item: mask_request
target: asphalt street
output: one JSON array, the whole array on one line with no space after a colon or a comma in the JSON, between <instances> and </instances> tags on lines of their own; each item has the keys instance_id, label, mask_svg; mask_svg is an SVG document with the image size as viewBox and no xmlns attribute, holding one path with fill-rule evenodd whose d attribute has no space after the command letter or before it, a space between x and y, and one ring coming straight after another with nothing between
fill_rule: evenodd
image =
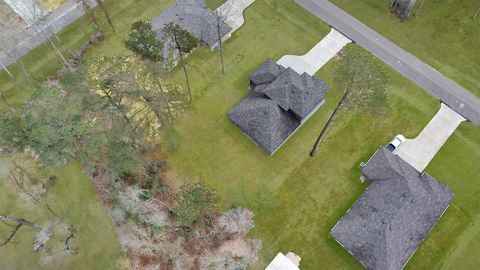
<instances>
[{"instance_id":1,"label":"asphalt street","mask_svg":"<svg viewBox=\"0 0 480 270\"><path fill-rule=\"evenodd\" d=\"M38 26L32 26L26 29L25 28L25 33L18 33L17 39L17 43L8 48L6 47L2 49L8 52L0 51L0 61L3 65L7 66L15 62L16 60L24 55L47 40L47 36L51 36L53 33L57 33L83 15L85 12L80 1L70 0L63 5L46 16L46 17L39 21ZM96 2L92 0L88 0L89 5L92 7L96 6Z\"/></svg>"},{"instance_id":2,"label":"asphalt street","mask_svg":"<svg viewBox=\"0 0 480 270\"><path fill-rule=\"evenodd\" d=\"M407 78L444 103L461 115L476 125L480 127L480 99L442 74L387 39L327 0L296 0L297 3L319 18L380 59Z\"/></svg>"}]
</instances>

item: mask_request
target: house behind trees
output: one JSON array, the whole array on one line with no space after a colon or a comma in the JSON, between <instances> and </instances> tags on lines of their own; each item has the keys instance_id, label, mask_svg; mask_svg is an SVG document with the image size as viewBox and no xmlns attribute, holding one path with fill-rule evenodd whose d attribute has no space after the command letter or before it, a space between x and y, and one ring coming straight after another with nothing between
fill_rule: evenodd
<instances>
[{"instance_id":1,"label":"house behind trees","mask_svg":"<svg viewBox=\"0 0 480 270\"><path fill-rule=\"evenodd\" d=\"M163 29L166 25L173 22L189 32L193 36L206 46L210 47L212 49L216 47L219 41L218 24L217 16L214 11L209 9L204 0L177 0L174 4L151 21L153 29L157 34L158 38L165 41L164 48L164 57L167 59L171 58L175 59L179 56L174 55L175 48L173 42L170 40L165 40ZM232 28L227 24L220 24L220 35L224 41L231 33Z\"/></svg>"}]
</instances>

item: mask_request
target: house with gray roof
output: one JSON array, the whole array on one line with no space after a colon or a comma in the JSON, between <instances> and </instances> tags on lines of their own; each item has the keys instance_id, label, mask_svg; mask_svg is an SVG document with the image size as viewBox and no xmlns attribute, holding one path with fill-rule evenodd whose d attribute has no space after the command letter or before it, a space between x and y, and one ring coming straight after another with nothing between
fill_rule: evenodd
<instances>
[{"instance_id":1,"label":"house with gray roof","mask_svg":"<svg viewBox=\"0 0 480 270\"><path fill-rule=\"evenodd\" d=\"M449 206L454 196L449 187L439 182L426 173L421 173L398 156L382 146L371 158L366 164L362 164L362 178L369 181L370 185L347 212L332 229L331 234L335 239L368 269L396 270L403 268Z\"/></svg>"},{"instance_id":2,"label":"house with gray roof","mask_svg":"<svg viewBox=\"0 0 480 270\"><path fill-rule=\"evenodd\" d=\"M328 88L323 80L313 77L305 73L301 75L297 73L290 68L286 69L272 61L271 59L267 59L260 67L249 76L250 86L250 93L244 98L233 108L229 111L228 116L231 121L242 130L244 134L252 140L269 154L273 155L298 128L310 118L312 114L316 112L325 101L324 96Z\"/></svg>"},{"instance_id":3,"label":"house with gray roof","mask_svg":"<svg viewBox=\"0 0 480 270\"><path fill-rule=\"evenodd\" d=\"M175 3L151 21L153 29L157 34L158 38L163 40L163 28L169 23L174 22L190 33L202 43L212 49L218 45L219 39L219 35L224 40L230 36L232 28L228 24L224 23L225 18L219 17L220 24L218 24L216 13L208 8L204 0L177 0ZM164 57L168 58L168 57L172 58L172 53L174 49L172 40L164 43ZM218 26L220 26L220 31L218 31Z\"/></svg>"}]
</instances>

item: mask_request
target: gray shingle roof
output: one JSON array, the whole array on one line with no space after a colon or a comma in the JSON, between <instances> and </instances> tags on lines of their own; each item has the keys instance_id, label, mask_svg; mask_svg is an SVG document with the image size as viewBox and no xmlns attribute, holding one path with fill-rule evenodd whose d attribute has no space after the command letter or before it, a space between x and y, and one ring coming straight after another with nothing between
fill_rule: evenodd
<instances>
[{"instance_id":1,"label":"gray shingle roof","mask_svg":"<svg viewBox=\"0 0 480 270\"><path fill-rule=\"evenodd\" d=\"M216 14L208 8L204 0L177 0L175 3L151 21L153 29L161 40L164 26L171 22L175 22L190 33L199 40L210 47L214 45L218 41L217 20ZM233 29L225 23L221 23L220 32L221 38ZM167 48L172 46L172 44L165 44Z\"/></svg>"},{"instance_id":2,"label":"gray shingle roof","mask_svg":"<svg viewBox=\"0 0 480 270\"><path fill-rule=\"evenodd\" d=\"M262 95L254 92L251 92L234 107L228 114L229 119L233 122L246 134L267 152L272 155L277 149L293 132L301 123L290 114L282 110L275 102L270 99L266 98Z\"/></svg>"},{"instance_id":3,"label":"gray shingle roof","mask_svg":"<svg viewBox=\"0 0 480 270\"><path fill-rule=\"evenodd\" d=\"M333 237L369 269L402 269L412 255L434 226L453 199L454 195L449 188L426 173L420 173L399 157L393 154L385 148L380 148L362 169L362 175L371 181L370 185L331 231Z\"/></svg>"},{"instance_id":4,"label":"gray shingle roof","mask_svg":"<svg viewBox=\"0 0 480 270\"><path fill-rule=\"evenodd\" d=\"M309 112L324 99L324 95L327 90L327 86L324 82L305 73L300 75L290 68L289 68L283 72L271 83L264 89L262 91L264 94L274 100L286 111L290 110L296 114L299 118L303 118L307 116Z\"/></svg>"},{"instance_id":5,"label":"gray shingle roof","mask_svg":"<svg viewBox=\"0 0 480 270\"><path fill-rule=\"evenodd\" d=\"M324 99L324 94L327 88L324 82L305 73L301 76L291 69L286 69L277 64L268 58L258 69L249 76L252 88L248 96L241 100L228 114L229 119L234 123L248 136L267 152L271 155L287 140L304 121L308 115L322 103Z\"/></svg>"},{"instance_id":6,"label":"gray shingle roof","mask_svg":"<svg viewBox=\"0 0 480 270\"><path fill-rule=\"evenodd\" d=\"M285 69L285 68L279 65L269 58L256 70L252 73L250 74L249 79L251 83L252 88L263 84L267 84L273 82Z\"/></svg>"}]
</instances>

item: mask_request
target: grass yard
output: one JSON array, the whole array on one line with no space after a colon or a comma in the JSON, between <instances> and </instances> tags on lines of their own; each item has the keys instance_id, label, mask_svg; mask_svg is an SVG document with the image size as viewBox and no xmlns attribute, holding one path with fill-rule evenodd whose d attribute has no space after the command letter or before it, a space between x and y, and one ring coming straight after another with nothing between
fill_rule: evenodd
<instances>
[{"instance_id":1,"label":"grass yard","mask_svg":"<svg viewBox=\"0 0 480 270\"><path fill-rule=\"evenodd\" d=\"M94 188L77 165L73 164L51 172L59 177L59 181L52 192L53 208L64 213L67 219L78 226L80 238L79 253L65 264L60 266L56 265L53 269L119 269L118 262L121 258L120 247L117 236L110 219L105 210L97 200ZM95 47L89 55L100 55L116 53L126 53L123 44L123 40L127 35L131 25L135 21L143 19L148 20L156 15L173 1L164 1L160 2L152 0L128 0L124 1L105 1L117 29L118 35L112 33L97 9L97 13L106 33L106 39ZM4 91L10 103L18 107L29 97L34 86L49 76L55 75L57 70L63 65L57 56L50 52L45 43L21 58L32 73L35 80L27 81L21 74L20 67L14 64L9 67L10 71L16 76L16 81L10 79L4 71L0 72L0 89ZM32 251L31 244L34 237L33 233L24 233L13 245L0 249L0 269L42 269L38 264L39 256ZM59 34L60 38L74 51L81 47L93 33L93 27L88 17L83 17L72 24ZM41 222L44 217L40 216L34 211L22 208L11 194L6 194L2 186L4 179L0 179L0 209L9 209L8 213L12 215L26 215L32 217L32 221ZM3 101L0 106L0 110L4 108ZM2 235L9 232L0 231Z\"/></svg>"},{"instance_id":2,"label":"grass yard","mask_svg":"<svg viewBox=\"0 0 480 270\"><path fill-rule=\"evenodd\" d=\"M439 104L430 96L392 70L388 71L391 81L388 87L388 96L391 109L389 114L383 117L342 112L322 144L315 158L311 159L308 154L318 134L341 95L346 82L334 80L340 59L332 61L317 74L332 87L326 103L273 157L269 157L242 134L226 117L227 111L247 93L247 76L267 57L278 59L285 54L304 54L328 32L328 28L290 1L256 1L246 12L246 23L225 45L226 76L221 74L219 55L210 53L207 49L198 51L188 58L188 63L195 101L192 108L176 125L176 147L167 154L171 181L177 185L186 180L203 181L217 190L223 207L242 205L252 208L256 215L256 226L251 236L263 239L264 247L257 268L262 270L278 251L294 251L302 257L302 269L361 269L360 264L329 236L329 231L367 186L359 182L359 163L368 159L378 147L400 132L411 138L418 134L439 108ZM480 213L477 201L475 181L480 173L479 165L480 131L470 124L464 122L426 171L452 188L456 195L455 201L407 267L411 269L430 269L464 260L475 266L480 247L471 236L480 234L480 228L473 225ZM178 69L173 78L183 85L183 74ZM461 250L472 249L467 255Z\"/></svg>"},{"instance_id":3,"label":"grass yard","mask_svg":"<svg viewBox=\"0 0 480 270\"><path fill-rule=\"evenodd\" d=\"M418 16L409 19L401 23L389 10L389 1L379 0L331 0L337 5L398 45L419 58L473 93L480 97L480 50L477 46L480 42L480 16L473 20L471 18L480 4L477 0L459 0L426 1Z\"/></svg>"},{"instance_id":4,"label":"grass yard","mask_svg":"<svg viewBox=\"0 0 480 270\"><path fill-rule=\"evenodd\" d=\"M227 111L248 92L247 76L268 57L278 60L283 54L303 54L319 41L329 30L327 26L295 4L293 0L257 0L246 12L246 23L225 44L226 75L220 73L220 55L201 48L187 59L194 100L192 107L176 124L176 133L173 137L175 146L166 153L169 169L169 181L178 186L184 181L203 181L217 190L222 206L241 205L252 208L256 215L256 226L251 236L264 240L261 259L256 268L261 269L279 252L294 251L302 257L302 269L361 269L360 264L329 236L329 231L367 186L359 182L359 163L368 159L378 147L400 132L410 138L418 134L439 108L439 104L429 95L393 71L388 71L391 80L387 90L391 111L385 116L372 116L365 114L341 113L313 159L307 155L317 136L339 99L344 89L346 79L335 80L340 59L331 60L317 75L325 80L331 87L326 104L271 158L244 136L226 117ZM456 268L459 263L468 268L474 268L479 264L480 210L478 195L480 168L480 130L469 123L463 123L426 170L453 189L456 195L452 205L408 265L408 269ZM480 84L473 76L479 71L478 56L470 45L479 37L455 31L448 24L440 34L437 30L427 35L426 41L411 39L416 42L405 42L400 34L397 41L393 33L407 33L409 23L424 27L415 35L441 28L446 21L430 27L423 22L429 16L427 1L420 17L402 24L391 18L388 12L381 16L376 13L381 8L371 9L358 18L398 25L398 30L379 25L391 32L384 34L419 57L476 93L480 94ZM154 0L107 1L120 36L108 32L106 40L98 44L88 53L87 57L127 53L122 42L131 24L138 19L150 19L173 1L164 2L160 5ZM61 169L72 180L54 188L66 209L75 202L98 216L98 222L107 222L108 217L100 209L96 209L92 187L75 166ZM114 264L118 255L118 245L112 228L106 232L94 230L99 227L96 223L84 224L82 237L100 242L90 252L97 255L97 249L107 253L89 260L79 254L76 266L88 269L107 269ZM39 81L54 73L60 66L55 57L44 46L23 57ZM93 31L88 18L82 18L59 35L74 48L79 48ZM10 81L3 72L0 77L1 86L11 100L21 105L35 82ZM459 40L448 39L449 47L440 49L427 41L436 40L435 33L446 36L445 31L454 36L459 36ZM359 2L335 0L351 7L344 7L349 11L362 8L373 0ZM30 263L35 261L34 255L9 253L11 263L18 263L20 256L25 256ZM171 78L184 86L182 70L177 69ZM208 0L210 8L218 6L222 0ZM0 198L0 204L15 206L13 201ZM74 212L70 218L76 220L82 217ZM12 66L13 73L20 74L18 67ZM71 187L82 196L71 195ZM83 197L92 199L89 203L81 201ZM456 59L464 65L455 65ZM469 35L472 41L463 39ZM105 31L109 27L103 22Z\"/></svg>"},{"instance_id":5,"label":"grass yard","mask_svg":"<svg viewBox=\"0 0 480 270\"><path fill-rule=\"evenodd\" d=\"M32 244L35 237L35 231L23 226L9 245L0 248L0 269L77 269L81 270L100 269L118 269L118 263L121 258L120 245L112 223L105 209L97 200L95 191L89 180L85 178L77 164L71 164L67 166L50 172L58 177L57 183L49 195L49 203L52 209L68 222L73 224L77 227L78 254L70 257L61 264L41 266L39 262L40 256L32 250ZM0 209L7 214L24 218L35 223L43 224L47 221L46 211L26 203L4 188L8 179L0 179ZM11 231L6 226L2 226L1 235L6 235ZM6 159L1 159L2 164L6 163Z\"/></svg>"},{"instance_id":6,"label":"grass yard","mask_svg":"<svg viewBox=\"0 0 480 270\"><path fill-rule=\"evenodd\" d=\"M105 40L92 49L89 55L110 55L116 53L122 54L127 53L122 41L127 37L132 23L139 20L149 20L154 17L171 4L173 0L162 1L150 0L124 0L120 1L110 0L106 0L105 4L113 21L116 28L116 34L112 32L101 10L96 9L96 15L106 35ZM44 43L21 58L24 63L27 67L32 75L33 79L27 80L23 75L20 65L13 64L8 67L10 71L14 76L14 80L9 77L5 71L0 71L0 88L5 94L9 101L16 106L19 106L30 94L31 89L46 78L56 74L63 64L57 55L50 50L48 44ZM76 52L81 46L87 42L94 32L94 28L89 16L83 16L60 32L58 35L61 40L65 42L72 51ZM67 56L69 52L59 44L55 45Z\"/></svg>"}]
</instances>

